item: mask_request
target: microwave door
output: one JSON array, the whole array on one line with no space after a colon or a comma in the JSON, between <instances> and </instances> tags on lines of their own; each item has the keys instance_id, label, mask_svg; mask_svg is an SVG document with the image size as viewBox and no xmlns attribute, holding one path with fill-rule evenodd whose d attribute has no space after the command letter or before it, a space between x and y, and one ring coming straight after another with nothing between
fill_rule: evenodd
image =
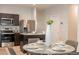
<instances>
[{"instance_id":1,"label":"microwave door","mask_svg":"<svg viewBox=\"0 0 79 59\"><path fill-rule=\"evenodd\" d=\"M13 18L1 18L1 25L13 25Z\"/></svg>"}]
</instances>

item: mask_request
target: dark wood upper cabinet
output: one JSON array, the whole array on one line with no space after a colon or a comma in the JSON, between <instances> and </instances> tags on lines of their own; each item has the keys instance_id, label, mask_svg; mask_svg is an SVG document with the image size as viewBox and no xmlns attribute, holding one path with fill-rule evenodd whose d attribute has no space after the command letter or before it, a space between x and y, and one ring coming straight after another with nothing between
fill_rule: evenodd
<instances>
[{"instance_id":1,"label":"dark wood upper cabinet","mask_svg":"<svg viewBox=\"0 0 79 59\"><path fill-rule=\"evenodd\" d=\"M12 14L4 13L0 13L0 25L1 23L1 18L12 18L13 20L13 26L19 26L19 15L17 14Z\"/></svg>"},{"instance_id":2,"label":"dark wood upper cabinet","mask_svg":"<svg viewBox=\"0 0 79 59\"><path fill-rule=\"evenodd\" d=\"M19 15L13 15L14 21L15 22L13 22L15 26L18 26L19 24Z\"/></svg>"}]
</instances>

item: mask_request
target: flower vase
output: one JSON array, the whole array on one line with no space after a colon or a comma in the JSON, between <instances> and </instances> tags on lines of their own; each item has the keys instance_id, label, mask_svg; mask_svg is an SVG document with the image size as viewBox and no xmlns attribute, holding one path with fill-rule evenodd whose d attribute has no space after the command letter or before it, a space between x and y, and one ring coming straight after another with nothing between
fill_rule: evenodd
<instances>
[{"instance_id":1,"label":"flower vase","mask_svg":"<svg viewBox=\"0 0 79 59\"><path fill-rule=\"evenodd\" d=\"M53 37L52 32L53 28L52 30L52 25L47 25L46 33L45 40L45 46L49 47L50 45L51 47L52 41L52 35Z\"/></svg>"}]
</instances>

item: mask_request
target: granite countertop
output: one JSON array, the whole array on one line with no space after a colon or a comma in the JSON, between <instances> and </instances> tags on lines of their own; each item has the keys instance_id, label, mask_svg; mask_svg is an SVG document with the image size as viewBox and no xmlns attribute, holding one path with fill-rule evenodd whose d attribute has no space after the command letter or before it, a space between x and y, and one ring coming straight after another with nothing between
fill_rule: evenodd
<instances>
[{"instance_id":1,"label":"granite countertop","mask_svg":"<svg viewBox=\"0 0 79 59\"><path fill-rule=\"evenodd\" d=\"M45 35L45 33L21 33L19 34L26 35Z\"/></svg>"},{"instance_id":2,"label":"granite countertop","mask_svg":"<svg viewBox=\"0 0 79 59\"><path fill-rule=\"evenodd\" d=\"M14 33L1 33L4 34L16 34Z\"/></svg>"}]
</instances>

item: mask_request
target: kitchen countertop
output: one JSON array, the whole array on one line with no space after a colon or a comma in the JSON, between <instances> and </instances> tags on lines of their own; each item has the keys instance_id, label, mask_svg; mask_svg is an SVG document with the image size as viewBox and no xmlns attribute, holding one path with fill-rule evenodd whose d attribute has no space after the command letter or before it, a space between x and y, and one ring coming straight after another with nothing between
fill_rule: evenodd
<instances>
[{"instance_id":1,"label":"kitchen countertop","mask_svg":"<svg viewBox=\"0 0 79 59\"><path fill-rule=\"evenodd\" d=\"M14 33L1 33L4 34L16 34Z\"/></svg>"},{"instance_id":2,"label":"kitchen countertop","mask_svg":"<svg viewBox=\"0 0 79 59\"><path fill-rule=\"evenodd\" d=\"M43 33L19 33L22 35L46 35ZM16 34L14 33L1 33L4 34Z\"/></svg>"},{"instance_id":3,"label":"kitchen countertop","mask_svg":"<svg viewBox=\"0 0 79 59\"><path fill-rule=\"evenodd\" d=\"M19 34L26 35L46 35L43 33L21 33Z\"/></svg>"}]
</instances>

